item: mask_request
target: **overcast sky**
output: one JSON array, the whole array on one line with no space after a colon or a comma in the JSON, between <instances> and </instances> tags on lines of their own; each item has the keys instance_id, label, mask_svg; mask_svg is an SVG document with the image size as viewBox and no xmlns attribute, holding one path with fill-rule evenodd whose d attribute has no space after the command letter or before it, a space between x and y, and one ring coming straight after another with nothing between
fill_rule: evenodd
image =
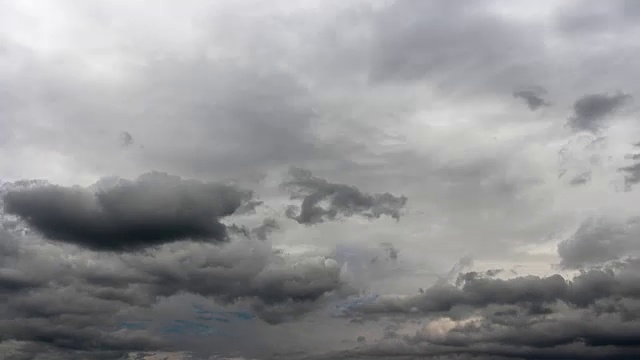
<instances>
[{"instance_id":1,"label":"overcast sky","mask_svg":"<svg viewBox=\"0 0 640 360\"><path fill-rule=\"evenodd\" d=\"M640 359L640 188L640 123L638 119L640 88L640 2L632 0L592 1L448 0L294 0L250 1L0 0L0 355L12 360L105 359L445 359Z\"/></svg>"}]
</instances>

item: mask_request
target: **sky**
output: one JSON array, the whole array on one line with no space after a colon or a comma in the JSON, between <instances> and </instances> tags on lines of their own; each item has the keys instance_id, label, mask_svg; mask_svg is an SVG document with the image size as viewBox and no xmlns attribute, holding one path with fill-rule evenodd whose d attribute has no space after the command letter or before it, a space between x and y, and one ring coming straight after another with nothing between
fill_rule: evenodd
<instances>
[{"instance_id":1,"label":"sky","mask_svg":"<svg viewBox=\"0 0 640 360\"><path fill-rule=\"evenodd\" d=\"M640 127L638 123L640 2L629 0L596 1L450 0L233 0L142 1L138 0L0 0L0 355L12 360L139 359L211 360L434 359L442 360L635 359L640 357Z\"/></svg>"}]
</instances>

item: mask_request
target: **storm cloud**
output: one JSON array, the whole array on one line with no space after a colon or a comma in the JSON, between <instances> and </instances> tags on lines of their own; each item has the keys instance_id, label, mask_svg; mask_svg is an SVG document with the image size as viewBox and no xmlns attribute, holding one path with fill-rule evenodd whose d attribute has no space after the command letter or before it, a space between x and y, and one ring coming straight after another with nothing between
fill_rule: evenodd
<instances>
[{"instance_id":1,"label":"storm cloud","mask_svg":"<svg viewBox=\"0 0 640 360\"><path fill-rule=\"evenodd\" d=\"M132 181L120 179L107 179L102 183L110 181L112 185L101 187L99 182L94 188L64 187L53 185L31 187L9 191L3 196L5 212L18 216L45 236L54 240L72 243L92 249L117 251L138 249L187 238L198 241L224 241L227 235L225 226L218 219L233 214L245 201L251 199L251 193L229 186L188 180L162 173L155 172L145 174Z\"/></svg>"},{"instance_id":2,"label":"storm cloud","mask_svg":"<svg viewBox=\"0 0 640 360\"><path fill-rule=\"evenodd\" d=\"M338 264L329 257L276 254L264 240L241 239L225 244L213 244L189 242L162 245L143 254L102 252L86 254L76 250L75 256L65 258L60 256L71 250L45 243L36 237L24 237L10 232L1 232L1 240L10 250L14 245L22 248L19 255L3 249L0 265L3 287L0 293L0 326L3 330L1 340L24 342L48 352L77 354L81 358L121 358L130 351L180 349L179 345L163 336L158 327L122 330L121 323L152 314L160 304L173 298L187 295L200 296L215 303L231 305L244 304L266 324L276 324L297 319L318 308L322 298L341 291L344 286Z\"/></svg>"},{"instance_id":3,"label":"storm cloud","mask_svg":"<svg viewBox=\"0 0 640 360\"><path fill-rule=\"evenodd\" d=\"M473 356L481 359L504 358L530 359L571 357L578 359L602 358L623 359L638 352L637 333L640 322L635 311L639 309L637 261L633 260L607 269L586 271L568 281L558 274L547 277L520 277L507 280L495 279L476 273L460 274L463 279L461 287L437 285L418 295L403 299L380 298L378 302L361 305L359 310L369 316L382 314L399 323L410 318L419 325L413 331L398 333L398 326L377 344L342 353L328 354L337 358L364 358L376 356L442 358L461 356Z\"/></svg>"},{"instance_id":4,"label":"storm cloud","mask_svg":"<svg viewBox=\"0 0 640 360\"><path fill-rule=\"evenodd\" d=\"M491 305L516 305L534 311L561 302L570 306L581 308L591 306L601 299L615 299L621 297L636 299L638 287L633 283L637 277L635 273L637 264L633 263L624 265L622 270L590 270L568 280L557 274L546 277L529 276L512 278L507 280L490 278L474 272L462 274L460 285L439 284L424 290L423 294L401 298L383 297L375 303L363 305L359 310L366 314L419 314L446 314L464 310L485 308Z\"/></svg>"}]
</instances>

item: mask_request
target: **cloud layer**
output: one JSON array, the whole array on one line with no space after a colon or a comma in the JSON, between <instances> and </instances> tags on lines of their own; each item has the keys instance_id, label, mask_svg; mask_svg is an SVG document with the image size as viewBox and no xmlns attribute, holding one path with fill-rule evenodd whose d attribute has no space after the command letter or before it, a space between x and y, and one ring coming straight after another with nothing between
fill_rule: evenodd
<instances>
[{"instance_id":1,"label":"cloud layer","mask_svg":"<svg viewBox=\"0 0 640 360\"><path fill-rule=\"evenodd\" d=\"M0 3L0 353L11 359L268 359L279 360L324 359L640 359L638 236L640 164L637 112L640 7L633 1L552 1L488 0L471 4L445 0L367 1L363 0L185 1L53 1Z\"/></svg>"}]
</instances>

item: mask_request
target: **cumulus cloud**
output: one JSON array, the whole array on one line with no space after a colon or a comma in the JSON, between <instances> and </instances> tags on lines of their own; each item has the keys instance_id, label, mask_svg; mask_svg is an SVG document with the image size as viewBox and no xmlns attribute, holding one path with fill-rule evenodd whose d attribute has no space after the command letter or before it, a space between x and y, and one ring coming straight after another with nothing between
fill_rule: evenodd
<instances>
[{"instance_id":1,"label":"cumulus cloud","mask_svg":"<svg viewBox=\"0 0 640 360\"><path fill-rule=\"evenodd\" d=\"M251 198L251 193L230 186L183 179L163 173L153 172L142 175L135 180L111 179L113 185L93 188L69 187L46 185L10 190L3 196L5 212L18 216L35 229L50 239L72 243L92 249L117 251L138 249L188 238L197 241L221 241L227 239L226 228L218 219L232 214L247 200Z\"/></svg>"},{"instance_id":2,"label":"cumulus cloud","mask_svg":"<svg viewBox=\"0 0 640 360\"><path fill-rule=\"evenodd\" d=\"M335 219L340 215L348 217L355 215L360 215L372 219L387 215L399 221L401 213L407 202L407 198L403 196L395 196L389 193L373 194L363 193L354 186L332 183L326 180L313 176L310 171L293 167L290 171L290 178L281 185L290 190L292 199L303 199L298 215L295 208L289 208L286 215L302 224L313 224ZM326 202L326 207L321 206Z\"/></svg>"}]
</instances>

